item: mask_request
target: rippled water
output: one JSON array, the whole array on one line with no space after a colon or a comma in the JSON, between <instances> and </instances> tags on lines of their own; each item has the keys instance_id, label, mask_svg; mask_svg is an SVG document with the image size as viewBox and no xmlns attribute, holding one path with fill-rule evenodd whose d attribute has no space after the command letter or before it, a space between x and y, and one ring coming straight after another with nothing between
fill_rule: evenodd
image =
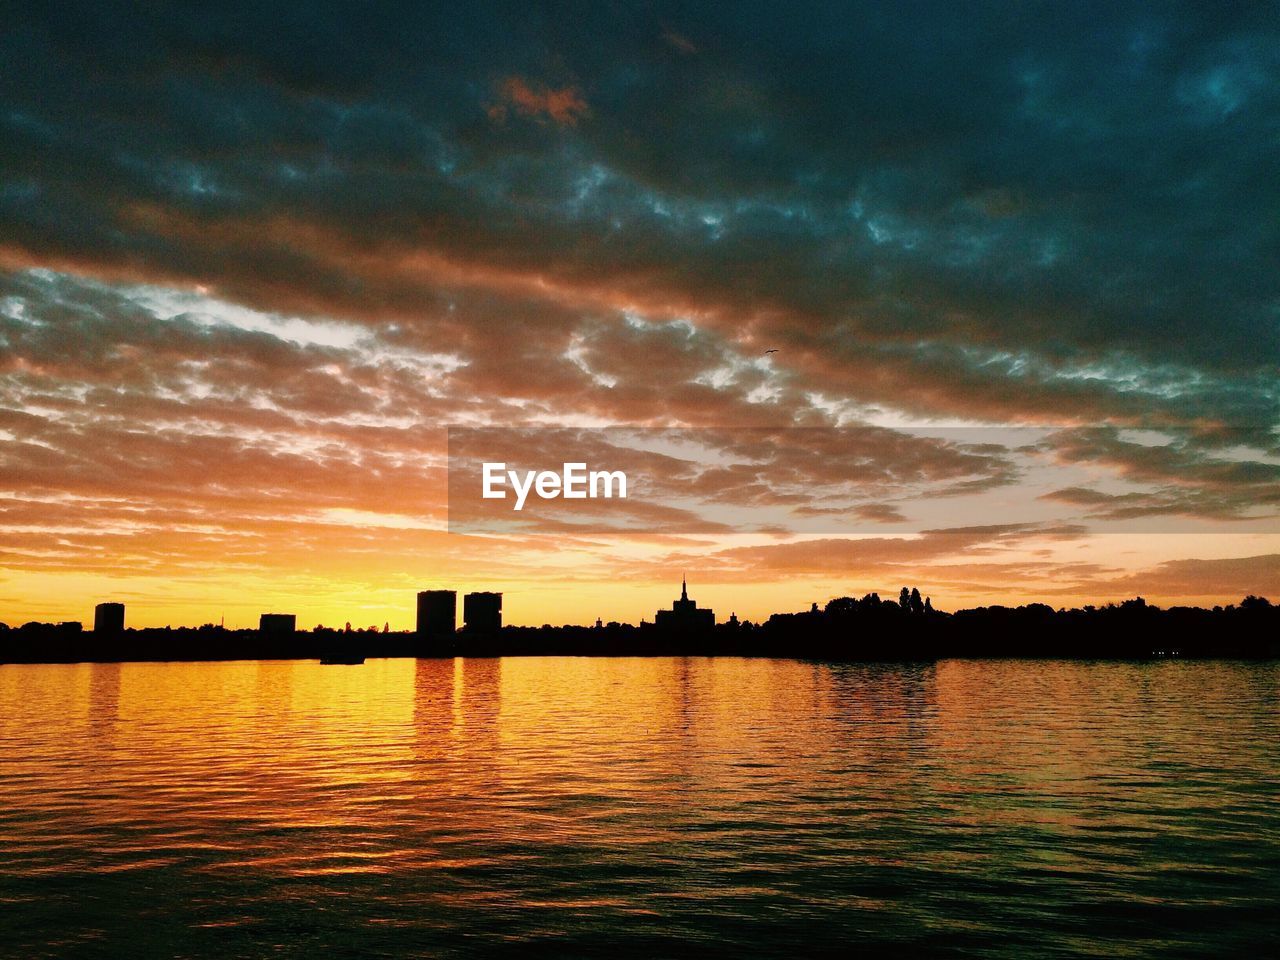
<instances>
[{"instance_id":1,"label":"rippled water","mask_svg":"<svg viewBox=\"0 0 1280 960\"><path fill-rule=\"evenodd\" d=\"M813 955L974 956L1256 956L1276 952L1280 890L1280 762L1276 664L1194 663L943 662L936 665L827 665L765 660L565 659L374 661L353 668L304 662L0 666L0 956L188 957Z\"/></svg>"}]
</instances>

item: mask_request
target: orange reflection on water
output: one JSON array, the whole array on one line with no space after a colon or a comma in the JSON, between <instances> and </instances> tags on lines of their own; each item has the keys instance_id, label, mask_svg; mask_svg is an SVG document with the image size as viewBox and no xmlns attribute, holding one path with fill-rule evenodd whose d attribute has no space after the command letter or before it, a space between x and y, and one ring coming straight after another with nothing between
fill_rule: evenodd
<instances>
[{"instance_id":1,"label":"orange reflection on water","mask_svg":"<svg viewBox=\"0 0 1280 960\"><path fill-rule=\"evenodd\" d=\"M1274 862L1235 839L1275 831L1276 667L1268 664L1104 664L1002 661L925 664L822 664L780 660L521 658L370 661L358 667L295 662L0 667L0 843L28 891L59 877L143 878L165 908L196 928L261 923L278 899L303 890L320 899L337 883L372 922L411 927L428 919L442 929L485 910L504 910L505 923L555 926L586 915L662 918L697 909L744 918L772 910L826 916L919 914L922 896L953 930L967 930L975 903L989 915L1017 912L1013 890L1063 889L1063 910L1079 908L1080 886L1146 902L1176 902L1168 871L1229 869L1203 862L1220 849L1263 890L1275 879ZM1197 898L1220 901L1228 895L1203 877Z\"/></svg>"}]
</instances>

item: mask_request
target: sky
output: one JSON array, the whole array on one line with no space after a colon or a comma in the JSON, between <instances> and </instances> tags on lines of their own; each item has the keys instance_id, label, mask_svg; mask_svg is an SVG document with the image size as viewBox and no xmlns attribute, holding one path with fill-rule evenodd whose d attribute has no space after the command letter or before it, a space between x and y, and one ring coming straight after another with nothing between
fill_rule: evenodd
<instances>
[{"instance_id":1,"label":"sky","mask_svg":"<svg viewBox=\"0 0 1280 960\"><path fill-rule=\"evenodd\" d=\"M307 1L277 4L27 4L0 17L0 620L90 620L96 601L125 600L130 625L255 623L264 610L296 612L300 623L411 626L417 589L503 590L508 623L636 621L672 601L683 573L699 603L752 619L840 596L917 585L941 608L1041 600L1059 606L1143 597L1164 604L1233 602L1250 592L1280 598L1280 480L1280 17L1269 4L998 3L359 5ZM771 504L856 517L857 529L699 528L705 507L687 503L630 534L547 525L488 534L450 529L448 428L621 427L736 433L734 467L690 472L681 486L723 506ZM938 443L938 425L974 431Z\"/></svg>"}]
</instances>

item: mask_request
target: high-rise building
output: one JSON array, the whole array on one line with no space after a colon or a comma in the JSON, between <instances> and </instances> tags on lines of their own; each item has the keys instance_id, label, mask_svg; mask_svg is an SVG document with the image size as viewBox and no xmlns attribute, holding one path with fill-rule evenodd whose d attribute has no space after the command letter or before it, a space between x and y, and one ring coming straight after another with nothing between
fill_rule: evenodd
<instances>
[{"instance_id":1,"label":"high-rise building","mask_svg":"<svg viewBox=\"0 0 1280 960\"><path fill-rule=\"evenodd\" d=\"M502 592L474 592L464 595L464 622L466 630L473 633L497 633L502 627Z\"/></svg>"},{"instance_id":2,"label":"high-rise building","mask_svg":"<svg viewBox=\"0 0 1280 960\"><path fill-rule=\"evenodd\" d=\"M687 583L682 577L682 590L681 597L673 602L671 610L658 610L655 616L655 625L660 629L684 632L703 630L709 630L715 626L714 612L710 609L697 607L696 602L687 596Z\"/></svg>"},{"instance_id":3,"label":"high-rise building","mask_svg":"<svg viewBox=\"0 0 1280 960\"><path fill-rule=\"evenodd\" d=\"M115 635L123 632L125 619L125 605L117 602L106 602L95 605L94 633L98 635Z\"/></svg>"},{"instance_id":4,"label":"high-rise building","mask_svg":"<svg viewBox=\"0 0 1280 960\"><path fill-rule=\"evenodd\" d=\"M260 617L259 633L265 637L291 637L296 631L296 615L292 614L270 613L262 613Z\"/></svg>"},{"instance_id":5,"label":"high-rise building","mask_svg":"<svg viewBox=\"0 0 1280 960\"><path fill-rule=\"evenodd\" d=\"M457 595L454 590L428 590L417 593L417 612L416 631L419 638L430 639L452 638L456 629Z\"/></svg>"}]
</instances>

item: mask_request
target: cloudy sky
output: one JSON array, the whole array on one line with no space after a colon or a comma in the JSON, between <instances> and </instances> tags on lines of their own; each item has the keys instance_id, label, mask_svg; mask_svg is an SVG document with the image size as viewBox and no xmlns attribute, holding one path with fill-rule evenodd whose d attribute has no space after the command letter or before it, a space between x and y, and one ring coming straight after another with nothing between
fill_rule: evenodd
<instances>
[{"instance_id":1,"label":"cloudy sky","mask_svg":"<svg viewBox=\"0 0 1280 960\"><path fill-rule=\"evenodd\" d=\"M749 617L916 582L941 608L1042 598L1057 605L1144 596L1163 603L1217 602L1280 589L1280 460L1280 15L1268 4L762 4L353 5L34 3L2 14L0 65L0 620L88 619L97 599L125 599L131 624L253 622L264 609L294 610L303 622L412 625L412 591L438 586L505 590L509 622L650 618L687 571L699 602ZM652 516L646 533L627 536L545 529L487 537L447 530L447 428L618 425L763 431L735 468L701 478L715 499L796 502L796 490L824 487L810 513L842 509L830 483L861 484L845 505L863 524L849 535L702 531ZM1033 474L1042 515L1001 516L999 508L949 509L933 482L1014 491ZM1016 460L997 444L933 443L919 433L937 425L1035 432ZM818 457L793 427L845 430L859 456L827 439Z\"/></svg>"}]
</instances>

